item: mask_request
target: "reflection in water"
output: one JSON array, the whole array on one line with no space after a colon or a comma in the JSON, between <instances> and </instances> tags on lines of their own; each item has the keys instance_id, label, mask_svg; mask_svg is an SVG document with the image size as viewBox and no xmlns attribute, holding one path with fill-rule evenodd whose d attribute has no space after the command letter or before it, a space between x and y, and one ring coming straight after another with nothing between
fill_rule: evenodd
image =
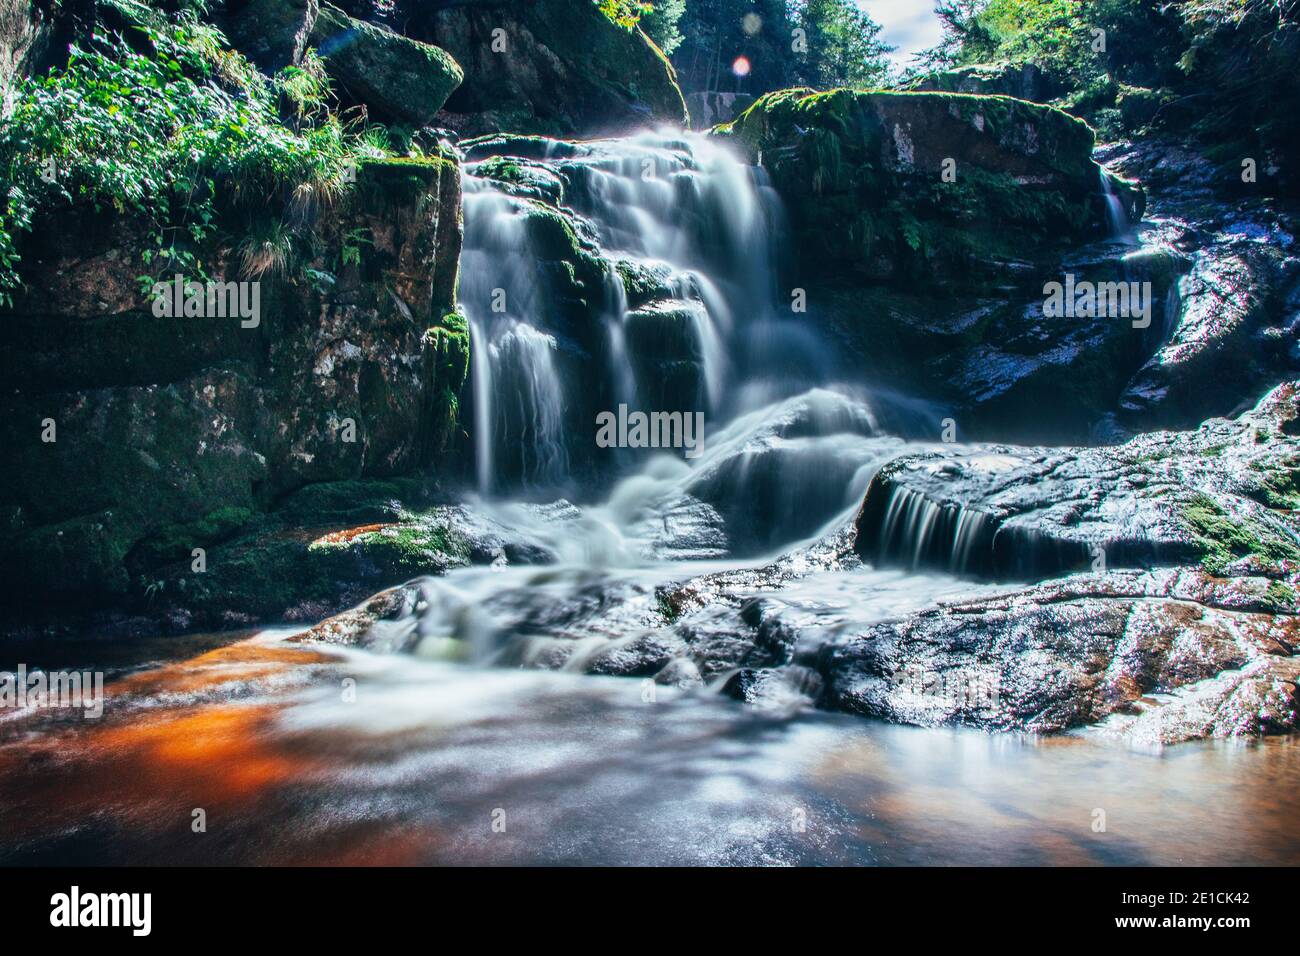
<instances>
[{"instance_id":1,"label":"reflection in water","mask_svg":"<svg viewBox=\"0 0 1300 956\"><path fill-rule=\"evenodd\" d=\"M1227 864L1300 862L1300 748L1288 740L1180 746L1160 753L1139 753L1081 735L1040 741L972 732L907 728L800 710L752 710L705 692L656 687L651 701L641 681L532 671L500 670L284 642L285 631L267 634L116 681L101 722L47 711L0 722L0 863L103 863L415 864L420 863ZM191 829L196 807L206 811L206 833ZM1106 812L1106 832L1091 829L1098 807Z\"/></svg>"}]
</instances>

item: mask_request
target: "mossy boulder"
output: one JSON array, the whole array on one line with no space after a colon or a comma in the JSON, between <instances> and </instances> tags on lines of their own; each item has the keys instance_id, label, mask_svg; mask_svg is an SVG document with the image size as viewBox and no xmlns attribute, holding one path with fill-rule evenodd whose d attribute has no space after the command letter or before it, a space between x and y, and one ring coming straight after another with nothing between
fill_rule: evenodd
<instances>
[{"instance_id":1,"label":"mossy boulder","mask_svg":"<svg viewBox=\"0 0 1300 956\"><path fill-rule=\"evenodd\" d=\"M429 124L464 78L464 73L454 57L439 47L403 36L369 23L351 17L327 3L322 7L312 30L310 41L324 60L328 71L344 95L367 106L376 116L423 125Z\"/></svg>"},{"instance_id":2,"label":"mossy boulder","mask_svg":"<svg viewBox=\"0 0 1300 956\"><path fill-rule=\"evenodd\" d=\"M444 121L467 136L504 130L562 135L601 133L662 124L684 126L687 120L685 103L669 60L641 31L618 28L589 0L555 0L522 4L477 3L431 4L415 0L401 0L396 18L408 35L448 50L465 69L466 82L448 99Z\"/></svg>"},{"instance_id":3,"label":"mossy boulder","mask_svg":"<svg viewBox=\"0 0 1300 956\"><path fill-rule=\"evenodd\" d=\"M843 284L889 280L910 281L984 282L1005 272L1007 260L1021 260L1029 249L1047 253L1107 230L1103 172L1091 158L1094 136L1087 124L1057 109L1007 97L952 93L837 90L824 93L799 88L765 95L733 122L715 129L767 169L790 214L796 247L808 273ZM1125 193L1129 203L1137 202L1138 193Z\"/></svg>"},{"instance_id":4,"label":"mossy boulder","mask_svg":"<svg viewBox=\"0 0 1300 956\"><path fill-rule=\"evenodd\" d=\"M360 163L354 186L312 222L308 255L261 277L258 322L246 326L237 318L159 318L137 280L147 231L130 215L78 206L41 222L23 251L24 289L4 315L0 371L9 386L0 402L0 431L11 465L0 498L8 526L0 551L5 596L16 614L40 611L56 593L70 606L101 607L126 600L125 580L185 543L217 540L204 523L225 509L261 513L304 483L403 475L448 464L455 452L451 442L467 365L467 335L453 342L444 318L454 311L461 235L459 169L453 160L433 157ZM231 249L204 249L214 280L244 280ZM76 559L62 543L88 536L96 527L101 540Z\"/></svg>"},{"instance_id":5,"label":"mossy boulder","mask_svg":"<svg viewBox=\"0 0 1300 956\"><path fill-rule=\"evenodd\" d=\"M272 73L299 63L309 44L320 9L320 0L227 0L225 7L225 28L232 45L243 53L265 72Z\"/></svg>"},{"instance_id":6,"label":"mossy boulder","mask_svg":"<svg viewBox=\"0 0 1300 956\"><path fill-rule=\"evenodd\" d=\"M927 91L1009 96L1034 102L1047 102L1063 92L1065 88L1036 64L1027 62L1003 62L975 64L922 74L900 87L908 91Z\"/></svg>"}]
</instances>

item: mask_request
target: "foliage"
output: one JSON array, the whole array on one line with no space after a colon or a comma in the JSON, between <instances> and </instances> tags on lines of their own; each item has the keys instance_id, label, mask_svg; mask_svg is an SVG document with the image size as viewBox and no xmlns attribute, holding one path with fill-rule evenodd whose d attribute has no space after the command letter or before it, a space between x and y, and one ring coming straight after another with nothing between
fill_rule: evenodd
<instances>
[{"instance_id":1,"label":"foliage","mask_svg":"<svg viewBox=\"0 0 1300 956\"><path fill-rule=\"evenodd\" d=\"M312 202L330 202L345 189L346 170L358 156L374 155L377 147L328 111L329 87L315 54L273 78L262 77L241 54L230 50L223 35L185 8L165 18L136 0L110 0L127 25L118 31L101 26L72 46L66 67L16 84L12 114L0 130L0 189L5 197L0 216L0 299L8 303L19 284L19 234L30 231L41 212L83 203L133 217L145 225L152 248L144 254L145 264L156 276L176 271L204 276L212 241L221 239L220 224L231 215L240 225L279 209L300 209ZM255 268L271 268L282 260L286 240L281 236L259 251L250 247L240 251ZM281 120L280 104L285 104L288 122Z\"/></svg>"},{"instance_id":2,"label":"foliage","mask_svg":"<svg viewBox=\"0 0 1300 956\"><path fill-rule=\"evenodd\" d=\"M679 25L687 6L687 0L654 0L653 7L641 19L640 26L664 53L670 55L681 45L683 38Z\"/></svg>"},{"instance_id":3,"label":"foliage","mask_svg":"<svg viewBox=\"0 0 1300 956\"><path fill-rule=\"evenodd\" d=\"M871 88L883 85L889 79L890 69L886 56L894 49L879 38L881 27L849 0L805 0L800 9L798 23L805 32L808 49L801 71L804 82L815 88L826 89L839 87Z\"/></svg>"},{"instance_id":4,"label":"foliage","mask_svg":"<svg viewBox=\"0 0 1300 956\"><path fill-rule=\"evenodd\" d=\"M644 0L595 0L598 7L609 19L617 25L630 30L636 27L639 21L651 8L651 3Z\"/></svg>"},{"instance_id":5,"label":"foliage","mask_svg":"<svg viewBox=\"0 0 1300 956\"><path fill-rule=\"evenodd\" d=\"M758 94L803 85L824 89L846 86L863 88L881 85L889 77L888 46L879 39L880 27L851 0L687 0L677 28L683 38L672 58L685 91L734 91ZM749 73L738 77L731 67L742 56L749 63Z\"/></svg>"},{"instance_id":6,"label":"foliage","mask_svg":"<svg viewBox=\"0 0 1300 956\"><path fill-rule=\"evenodd\" d=\"M1294 68L1300 56L1300 0L1091 0L941 0L937 10L946 31L943 43L919 57L921 67L932 69L1002 61L1036 62L1067 90L1060 104L1097 124L1117 116L1129 127L1154 123L1184 129L1200 137L1228 166L1253 155L1298 185L1281 160L1300 150L1300 118L1288 106L1300 93L1300 76ZM1105 50L1097 49L1094 31L1104 31Z\"/></svg>"}]
</instances>

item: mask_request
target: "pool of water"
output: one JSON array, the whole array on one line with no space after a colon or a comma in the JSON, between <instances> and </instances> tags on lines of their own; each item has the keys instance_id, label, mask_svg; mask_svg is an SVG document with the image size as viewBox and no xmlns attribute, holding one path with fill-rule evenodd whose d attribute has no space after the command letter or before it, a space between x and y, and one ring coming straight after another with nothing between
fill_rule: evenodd
<instances>
[{"instance_id":1,"label":"pool of water","mask_svg":"<svg viewBox=\"0 0 1300 956\"><path fill-rule=\"evenodd\" d=\"M0 863L404 864L1292 864L1300 862L1300 747L1290 739L1185 745L1145 752L1085 733L1045 739L895 726L811 710L799 699L755 710L704 688L677 690L633 679L499 668L295 642L289 630L270 630L127 673L110 681L104 717L91 721L72 711L9 712L0 724Z\"/></svg>"}]
</instances>

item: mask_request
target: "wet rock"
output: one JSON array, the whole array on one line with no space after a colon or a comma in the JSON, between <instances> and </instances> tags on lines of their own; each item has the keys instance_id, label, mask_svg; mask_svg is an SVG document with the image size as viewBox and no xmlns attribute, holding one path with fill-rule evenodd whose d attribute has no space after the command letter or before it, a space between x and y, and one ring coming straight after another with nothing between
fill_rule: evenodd
<instances>
[{"instance_id":1,"label":"wet rock","mask_svg":"<svg viewBox=\"0 0 1300 956\"><path fill-rule=\"evenodd\" d=\"M1211 420L1194 432L1163 432L1140 436L1121 446L1077 449L973 448L908 456L892 461L874 476L857 519L857 552L868 560L981 574L1004 579L1029 579L1092 567L1145 567L1200 563L1217 574L1230 574L1243 561L1276 578L1293 572L1300 557L1293 515L1300 468L1300 445L1290 436L1297 414L1295 385L1284 385L1270 393L1257 408L1235 420Z\"/></svg>"},{"instance_id":2,"label":"wet rock","mask_svg":"<svg viewBox=\"0 0 1300 956\"><path fill-rule=\"evenodd\" d=\"M550 0L544 3L514 4L485 3L429 4L413 0L399 3L398 18L407 34L448 50L465 69L465 83L448 99L444 121L466 136L499 131L556 135L588 134L667 124L682 126L686 121L686 108L671 65L664 56L639 30L627 31L616 26L589 0Z\"/></svg>"},{"instance_id":3,"label":"wet rock","mask_svg":"<svg viewBox=\"0 0 1300 956\"><path fill-rule=\"evenodd\" d=\"M1253 400L1260 390L1288 371L1295 361L1294 335L1284 328L1285 310L1279 294L1300 274L1300 264L1285 258L1283 243L1274 244L1266 230L1258 240L1247 235L1252 223L1237 223L1239 238L1212 243L1198 252L1191 270L1178 286L1182 304L1167 340L1154 352L1129 383L1119 401L1121 420L1133 428L1184 427L1208 414L1234 411L1232 404Z\"/></svg>"},{"instance_id":4,"label":"wet rock","mask_svg":"<svg viewBox=\"0 0 1300 956\"><path fill-rule=\"evenodd\" d=\"M1165 594L1179 593L1170 577L1116 573L1072 578L977 601L949 604L876 627L824 649L817 665L827 681L826 705L890 720L925 725L953 723L992 729L1047 733L1113 719L1105 727L1139 740L1157 719L1138 716L1149 696L1181 692L1181 718L1171 709L1168 741L1193 737L1251 735L1292 730L1296 720L1295 702L1287 697L1281 676L1295 672L1296 617L1221 609ZM1246 701L1262 705L1246 717ZM1214 694L1205 682L1218 680Z\"/></svg>"}]
</instances>

